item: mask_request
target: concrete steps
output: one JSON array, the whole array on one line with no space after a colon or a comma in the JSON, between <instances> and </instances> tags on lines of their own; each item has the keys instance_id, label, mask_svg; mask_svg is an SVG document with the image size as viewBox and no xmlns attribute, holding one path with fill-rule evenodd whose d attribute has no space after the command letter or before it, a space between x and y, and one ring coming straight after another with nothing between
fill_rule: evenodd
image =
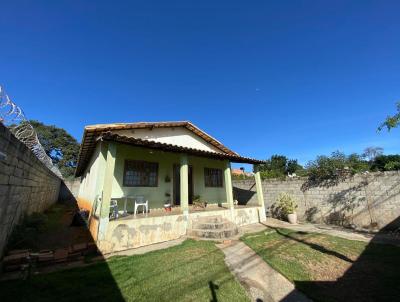
<instances>
[{"instance_id":1,"label":"concrete steps","mask_svg":"<svg viewBox=\"0 0 400 302\"><path fill-rule=\"evenodd\" d=\"M211 216L207 217L201 217L192 221L192 227L187 234L191 237L200 239L215 240L224 240L229 239L235 236L239 233L237 226L233 223L225 219L220 216Z\"/></svg>"}]
</instances>

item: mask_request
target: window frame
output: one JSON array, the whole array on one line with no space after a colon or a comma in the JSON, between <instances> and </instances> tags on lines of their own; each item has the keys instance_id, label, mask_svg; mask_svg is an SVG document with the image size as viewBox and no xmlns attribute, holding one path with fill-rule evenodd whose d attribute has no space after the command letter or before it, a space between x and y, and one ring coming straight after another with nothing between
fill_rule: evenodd
<instances>
[{"instance_id":1,"label":"window frame","mask_svg":"<svg viewBox=\"0 0 400 302\"><path fill-rule=\"evenodd\" d=\"M224 186L223 174L223 170L219 168L212 168L204 167L204 183L205 187L212 188L223 188ZM206 171L208 170L211 171L213 170L218 171L217 175L220 176L220 183L218 180L218 183L216 185L212 183L212 178L209 177L213 174L212 173L208 173L208 175ZM209 183L207 183L207 182L207 177L209 181Z\"/></svg>"},{"instance_id":2,"label":"window frame","mask_svg":"<svg viewBox=\"0 0 400 302\"><path fill-rule=\"evenodd\" d=\"M157 162L152 162L144 160L140 160L126 159L124 162L123 182L123 186L126 187L158 187L159 165L159 163ZM127 184L126 181L126 174L130 162L133 162L142 163L155 165L156 172L155 183L154 185L150 185L149 183L145 185L139 184L140 185L131 184Z\"/></svg>"}]
</instances>

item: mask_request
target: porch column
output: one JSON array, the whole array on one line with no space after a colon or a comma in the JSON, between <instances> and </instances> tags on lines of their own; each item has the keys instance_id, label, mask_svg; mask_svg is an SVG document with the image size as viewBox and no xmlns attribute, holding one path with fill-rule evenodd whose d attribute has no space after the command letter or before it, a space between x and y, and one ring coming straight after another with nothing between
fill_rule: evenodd
<instances>
[{"instance_id":1,"label":"porch column","mask_svg":"<svg viewBox=\"0 0 400 302\"><path fill-rule=\"evenodd\" d=\"M98 231L97 240L104 240L106 235L107 227L109 220L109 216L110 204L112 192L112 186L114 175L115 162L116 154L116 145L112 143L109 143L107 148L104 177L103 186L100 215L99 226Z\"/></svg>"},{"instance_id":2,"label":"porch column","mask_svg":"<svg viewBox=\"0 0 400 302\"><path fill-rule=\"evenodd\" d=\"M189 211L189 181L188 172L189 174L188 159L187 154L182 154L180 158L180 204L184 215L188 217Z\"/></svg>"},{"instance_id":3,"label":"porch column","mask_svg":"<svg viewBox=\"0 0 400 302\"><path fill-rule=\"evenodd\" d=\"M255 174L255 178L257 195L259 210L259 218L260 222L262 222L266 220L265 207L263 194L262 185L261 179L260 172L257 170Z\"/></svg>"},{"instance_id":4,"label":"porch column","mask_svg":"<svg viewBox=\"0 0 400 302\"><path fill-rule=\"evenodd\" d=\"M231 215L233 221L235 219L234 212L233 189L231 174L231 168L230 163L228 160L226 163L226 166L224 170L224 176L226 195L226 200L228 204L229 209L231 210Z\"/></svg>"}]
</instances>

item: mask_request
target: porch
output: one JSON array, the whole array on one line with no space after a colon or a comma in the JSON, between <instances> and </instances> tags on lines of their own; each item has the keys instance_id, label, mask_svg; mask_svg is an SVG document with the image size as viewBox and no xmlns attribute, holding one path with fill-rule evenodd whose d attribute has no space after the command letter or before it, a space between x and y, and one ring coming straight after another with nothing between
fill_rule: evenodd
<instances>
[{"instance_id":1,"label":"porch","mask_svg":"<svg viewBox=\"0 0 400 302\"><path fill-rule=\"evenodd\" d=\"M147 218L168 216L179 215L183 215L183 212L180 206L172 206L170 212L163 209L155 209L151 210L147 213L139 212L135 215L134 213L130 213L122 214L115 218L110 218L110 221L116 220L121 221L133 219L142 219ZM189 213L191 214L210 213L214 214L220 211L224 211L229 210L229 206L219 205L214 205L208 206L204 208L200 208L189 204ZM251 208L257 208L257 206L252 205L246 206L248 205L235 205L234 208L236 210Z\"/></svg>"},{"instance_id":2,"label":"porch","mask_svg":"<svg viewBox=\"0 0 400 302\"><path fill-rule=\"evenodd\" d=\"M154 210L147 214L143 214L131 215L108 221L107 229L102 240L97 241L99 249L105 254L111 253L177 239L188 235L188 232L192 229L192 225L196 220L208 217L218 217L225 221L230 221L238 226L243 226L260 222L264 214L264 207L254 206L238 206L233 208L221 207L211 207L206 210L194 210L189 207L189 214L186 216L178 206L175 210L168 213L162 212L164 210Z\"/></svg>"},{"instance_id":3,"label":"porch","mask_svg":"<svg viewBox=\"0 0 400 302\"><path fill-rule=\"evenodd\" d=\"M258 164L262 161L241 157L237 155L207 151L135 139L114 134L106 134L98 139L97 148L93 157L98 161L90 164L93 170L86 171L82 183L82 195L87 192L92 194L88 199L95 194L97 202L92 207L90 223L92 232L103 252L120 250L175 239L186 234L192 220L202 216L218 215L238 225L243 225L266 220L260 173L256 171L255 178L257 193L257 201L253 204L237 206L234 200L231 175L231 162ZM147 213L134 215L134 201L139 195L149 202ZM113 216L111 210L116 200L118 215ZM171 212L164 211L164 204L172 204ZM95 184L89 183L90 179L89 174L95 174ZM207 207L199 207L195 200L207 203ZM91 193L89 188L95 188Z\"/></svg>"}]
</instances>

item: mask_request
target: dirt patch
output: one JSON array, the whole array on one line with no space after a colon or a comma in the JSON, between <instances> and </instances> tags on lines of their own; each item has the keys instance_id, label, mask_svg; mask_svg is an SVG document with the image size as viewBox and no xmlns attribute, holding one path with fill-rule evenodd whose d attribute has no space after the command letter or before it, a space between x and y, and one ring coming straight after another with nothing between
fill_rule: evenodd
<instances>
[{"instance_id":1,"label":"dirt patch","mask_svg":"<svg viewBox=\"0 0 400 302\"><path fill-rule=\"evenodd\" d=\"M353 265L353 264L335 257L327 256L322 262L308 261L300 261L303 266L306 267L313 281L335 281L339 278L343 276L346 271Z\"/></svg>"},{"instance_id":2,"label":"dirt patch","mask_svg":"<svg viewBox=\"0 0 400 302\"><path fill-rule=\"evenodd\" d=\"M76 207L72 204L65 203L61 204L57 204L57 211L60 211L62 213L58 213L58 217L56 217L56 221L52 221L50 225L43 233L39 234L38 239L37 245L39 249L54 249L63 247L75 244L87 242L93 242L93 239L91 235L86 226L71 226L71 224L73 217L76 212ZM51 208L50 211L51 214Z\"/></svg>"},{"instance_id":3,"label":"dirt patch","mask_svg":"<svg viewBox=\"0 0 400 302\"><path fill-rule=\"evenodd\" d=\"M55 204L42 214L36 214L40 219L32 226L32 222L27 223L23 223L18 227L14 231L12 238L17 238L14 240L10 240L8 250L19 249L29 249L33 251L46 250L54 250L60 248L65 248L75 244L84 243L92 243L94 241L89 231L86 226L71 226L72 219L78 209L76 205L73 201Z\"/></svg>"}]
</instances>

